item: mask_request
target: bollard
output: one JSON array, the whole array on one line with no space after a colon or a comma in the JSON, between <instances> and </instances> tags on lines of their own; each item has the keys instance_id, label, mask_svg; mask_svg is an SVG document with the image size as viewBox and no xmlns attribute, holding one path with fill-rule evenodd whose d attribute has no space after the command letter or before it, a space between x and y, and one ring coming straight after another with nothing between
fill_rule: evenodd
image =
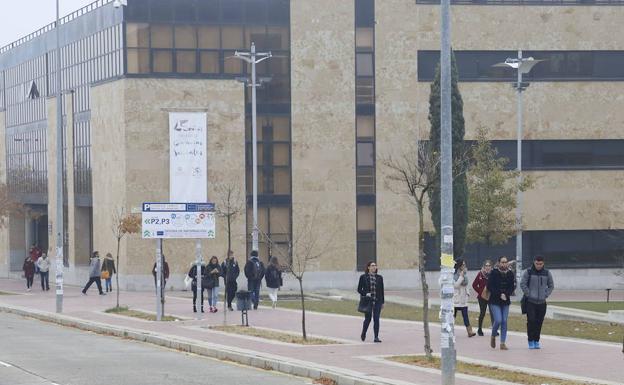
<instances>
[{"instance_id":1,"label":"bollard","mask_svg":"<svg viewBox=\"0 0 624 385\"><path fill-rule=\"evenodd\" d=\"M608 289L605 289L607 293L607 301L605 302L609 303L610 299L610 292L612 289L610 288L606 288Z\"/></svg>"}]
</instances>

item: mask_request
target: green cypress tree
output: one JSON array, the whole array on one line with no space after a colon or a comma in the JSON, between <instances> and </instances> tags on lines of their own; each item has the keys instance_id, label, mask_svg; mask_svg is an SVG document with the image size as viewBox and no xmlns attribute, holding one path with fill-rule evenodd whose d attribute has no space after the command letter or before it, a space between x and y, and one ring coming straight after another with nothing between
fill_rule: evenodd
<instances>
[{"instance_id":1,"label":"green cypress tree","mask_svg":"<svg viewBox=\"0 0 624 385\"><path fill-rule=\"evenodd\" d=\"M466 176L464 168L465 150L464 138L465 132L463 113L463 101L458 86L458 71L455 57L452 52L451 59L451 90L452 112L452 141L453 163L453 220L454 254L455 259L463 255L466 241L466 233L468 218L468 189ZM440 153L441 120L440 115L441 106L440 93L440 65L438 64L434 81L431 85L429 104L430 138L431 150ZM429 207L438 238L436 246L439 250L440 218L440 184L436 183L429 191ZM439 182L440 171L438 166L436 173Z\"/></svg>"}]
</instances>

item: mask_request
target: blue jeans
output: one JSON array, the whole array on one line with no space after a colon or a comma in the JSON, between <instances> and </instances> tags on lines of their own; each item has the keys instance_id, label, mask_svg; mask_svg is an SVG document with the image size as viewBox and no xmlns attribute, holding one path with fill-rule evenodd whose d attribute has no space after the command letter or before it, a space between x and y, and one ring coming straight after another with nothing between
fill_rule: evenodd
<instances>
[{"instance_id":1,"label":"blue jeans","mask_svg":"<svg viewBox=\"0 0 624 385\"><path fill-rule=\"evenodd\" d=\"M509 305L498 305L489 303L490 311L493 318L492 331L492 336L497 337L499 325L501 330L500 334L501 336L501 343L504 343L506 341L507 331L507 322L509 311Z\"/></svg>"},{"instance_id":2,"label":"blue jeans","mask_svg":"<svg viewBox=\"0 0 624 385\"><path fill-rule=\"evenodd\" d=\"M209 306L213 306L216 307L218 302L219 287L213 287L212 289L208 289L209 293Z\"/></svg>"},{"instance_id":3,"label":"blue jeans","mask_svg":"<svg viewBox=\"0 0 624 385\"><path fill-rule=\"evenodd\" d=\"M365 314L365 318L363 324L362 333L361 333L364 337L366 334L372 318L373 322L374 332L374 338L377 339L379 334L380 324L380 314L382 309L382 303L378 302L374 302L374 304L371 312Z\"/></svg>"},{"instance_id":4,"label":"blue jeans","mask_svg":"<svg viewBox=\"0 0 624 385\"><path fill-rule=\"evenodd\" d=\"M41 272L40 270L41 284L42 290L45 291L49 290L49 272Z\"/></svg>"},{"instance_id":5,"label":"blue jeans","mask_svg":"<svg viewBox=\"0 0 624 385\"><path fill-rule=\"evenodd\" d=\"M106 292L107 291L112 291L112 278L107 278L105 281Z\"/></svg>"},{"instance_id":6,"label":"blue jeans","mask_svg":"<svg viewBox=\"0 0 624 385\"><path fill-rule=\"evenodd\" d=\"M259 302L259 298L261 285L261 280L248 280L248 291L250 292L251 300L253 304L254 308L257 308Z\"/></svg>"}]
</instances>

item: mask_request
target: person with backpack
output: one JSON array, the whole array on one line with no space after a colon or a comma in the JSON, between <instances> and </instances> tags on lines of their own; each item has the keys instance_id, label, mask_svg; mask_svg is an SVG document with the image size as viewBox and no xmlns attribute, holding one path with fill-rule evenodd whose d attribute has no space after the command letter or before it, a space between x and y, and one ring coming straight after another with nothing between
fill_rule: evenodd
<instances>
[{"instance_id":1,"label":"person with backpack","mask_svg":"<svg viewBox=\"0 0 624 385\"><path fill-rule=\"evenodd\" d=\"M86 295L89 288L95 281L96 284L100 295L107 295L102 291L101 278L101 263L98 251L94 251L90 261L89 274L89 280L83 289L82 292L83 295Z\"/></svg>"},{"instance_id":2,"label":"person with backpack","mask_svg":"<svg viewBox=\"0 0 624 385\"><path fill-rule=\"evenodd\" d=\"M250 258L245 265L244 270L245 275L248 281L248 290L251 294L251 298L253 305L254 310L257 310L259 302L260 291L262 280L265 274L265 267L262 261L259 260L257 250L252 250Z\"/></svg>"},{"instance_id":3,"label":"person with backpack","mask_svg":"<svg viewBox=\"0 0 624 385\"><path fill-rule=\"evenodd\" d=\"M46 253L43 253L39 259L37 260L36 265L38 267L41 280L42 291L49 291L49 274L50 262L48 258Z\"/></svg>"},{"instance_id":4,"label":"person with backpack","mask_svg":"<svg viewBox=\"0 0 624 385\"><path fill-rule=\"evenodd\" d=\"M196 313L197 311L196 303L197 299L197 264L193 263L187 275L192 279L191 288L193 295L193 312ZM204 290L207 290L206 286L204 285L203 278L206 272L206 267L202 260L199 279L202 279L201 284L202 282L201 299L201 312L204 313Z\"/></svg>"},{"instance_id":5,"label":"person with backpack","mask_svg":"<svg viewBox=\"0 0 624 385\"><path fill-rule=\"evenodd\" d=\"M112 277L116 272L115 263L111 253L107 253L102 263L102 271L101 276L105 281L105 288L106 292L112 292Z\"/></svg>"},{"instance_id":6,"label":"person with backpack","mask_svg":"<svg viewBox=\"0 0 624 385\"><path fill-rule=\"evenodd\" d=\"M227 304L228 310L233 311L232 305L232 301L234 298L238 287L237 284L237 279L240 273L240 269L238 264L235 258L232 250L229 250L226 260L222 263L221 267L223 274L225 282L225 297Z\"/></svg>"},{"instance_id":7,"label":"person with backpack","mask_svg":"<svg viewBox=\"0 0 624 385\"><path fill-rule=\"evenodd\" d=\"M531 267L525 270L521 278L520 286L524 294L524 301L526 301L527 328L528 344L529 349L541 349L540 342L541 331L547 308L546 300L550 295L554 289L554 283L552 275L548 270L544 268L544 258L541 256L536 256Z\"/></svg>"},{"instance_id":8,"label":"person with backpack","mask_svg":"<svg viewBox=\"0 0 624 385\"><path fill-rule=\"evenodd\" d=\"M487 310L488 302L490 293L486 288L488 278L492 269L492 262L488 259L484 261L484 262L480 271L479 271L472 284L472 286L475 291L476 292L480 310L478 321L478 327L477 334L482 337L484 334L482 330L483 321ZM491 313L490 316L491 319Z\"/></svg>"},{"instance_id":9,"label":"person with backpack","mask_svg":"<svg viewBox=\"0 0 624 385\"><path fill-rule=\"evenodd\" d=\"M275 309L277 303L278 295L277 293L279 289L283 284L282 276L282 272L280 268L278 258L274 256L270 258L270 262L266 270L265 276L266 284L268 291L268 295L272 302L272 308Z\"/></svg>"}]
</instances>

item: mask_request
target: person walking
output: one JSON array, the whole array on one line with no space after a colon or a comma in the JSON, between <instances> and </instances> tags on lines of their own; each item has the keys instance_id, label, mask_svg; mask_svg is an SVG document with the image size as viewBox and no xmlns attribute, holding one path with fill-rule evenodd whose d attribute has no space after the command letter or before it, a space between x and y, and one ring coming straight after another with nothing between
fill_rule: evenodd
<instances>
[{"instance_id":1,"label":"person walking","mask_svg":"<svg viewBox=\"0 0 624 385\"><path fill-rule=\"evenodd\" d=\"M469 295L468 288L467 268L465 262L462 258L458 258L455 263L454 282L454 294L453 298L454 306L454 317L456 317L457 312L460 311L462 315L465 327L469 338L477 335L473 331L469 319L467 301Z\"/></svg>"},{"instance_id":2,"label":"person walking","mask_svg":"<svg viewBox=\"0 0 624 385\"><path fill-rule=\"evenodd\" d=\"M42 254L42 250L35 244L34 244L30 247L29 251L29 255L31 259L35 265L35 273L39 275L39 270L37 264L38 260L41 256Z\"/></svg>"},{"instance_id":3,"label":"person walking","mask_svg":"<svg viewBox=\"0 0 624 385\"><path fill-rule=\"evenodd\" d=\"M212 313L216 313L218 310L217 306L218 302L219 284L219 277L222 276L222 270L217 257L216 256L212 256L206 268L206 281L206 286L208 290L209 311ZM202 286L204 286L204 281L202 281Z\"/></svg>"},{"instance_id":4,"label":"person walking","mask_svg":"<svg viewBox=\"0 0 624 385\"><path fill-rule=\"evenodd\" d=\"M529 349L541 349L540 340L541 331L547 308L546 300L550 295L554 289L554 281L552 275L548 270L544 268L544 258L541 256L536 256L531 267L524 271L521 280L520 287L526 299L527 330L528 344Z\"/></svg>"},{"instance_id":5,"label":"person walking","mask_svg":"<svg viewBox=\"0 0 624 385\"><path fill-rule=\"evenodd\" d=\"M191 288L193 295L193 312L197 312L196 302L197 300L197 264L193 263L187 275L192 279ZM201 312L204 313L204 291L208 289L203 285L203 278L206 272L206 267L202 260L200 272L200 279L202 279L202 288L200 296L201 306Z\"/></svg>"},{"instance_id":6,"label":"person walking","mask_svg":"<svg viewBox=\"0 0 624 385\"><path fill-rule=\"evenodd\" d=\"M94 251L90 261L89 276L89 280L83 289L82 292L83 295L86 295L89 288L95 281L96 284L100 295L106 295L102 290L101 279L101 263L98 251Z\"/></svg>"},{"instance_id":7,"label":"person walking","mask_svg":"<svg viewBox=\"0 0 624 385\"><path fill-rule=\"evenodd\" d=\"M488 278L487 284L487 288L490 293L489 304L490 310L493 320L490 344L492 348L496 348L496 337L500 326L500 350L508 350L506 345L507 327L507 321L509 312L510 298L515 289L515 278L513 273L508 267L508 260L504 255L498 259L498 268L493 269Z\"/></svg>"},{"instance_id":8,"label":"person walking","mask_svg":"<svg viewBox=\"0 0 624 385\"><path fill-rule=\"evenodd\" d=\"M478 321L478 327L477 334L482 337L484 334L482 330L483 321L487 310L488 301L490 294L486 287L488 278L492 269L492 263L489 259L484 261L480 271L479 271L472 284L472 286L475 291L476 292L480 310Z\"/></svg>"},{"instance_id":9,"label":"person walking","mask_svg":"<svg viewBox=\"0 0 624 385\"><path fill-rule=\"evenodd\" d=\"M49 274L50 262L47 256L47 253L43 253L37 261L36 265L38 268L41 280L42 291L49 291Z\"/></svg>"},{"instance_id":10,"label":"person walking","mask_svg":"<svg viewBox=\"0 0 624 385\"><path fill-rule=\"evenodd\" d=\"M279 264L278 257L272 256L266 270L265 277L266 285L268 289L268 295L272 302L272 308L275 309L276 307L278 296L277 292L283 284L282 273Z\"/></svg>"},{"instance_id":11,"label":"person walking","mask_svg":"<svg viewBox=\"0 0 624 385\"><path fill-rule=\"evenodd\" d=\"M25 259L23 265L23 269L26 280L27 287L27 291L31 291L31 288L33 284L35 271L35 264L32 259L30 255L28 255Z\"/></svg>"},{"instance_id":12,"label":"person walking","mask_svg":"<svg viewBox=\"0 0 624 385\"><path fill-rule=\"evenodd\" d=\"M102 267L101 276L105 281L105 292L112 292L112 280L113 274L117 274L116 273L115 263L111 253L107 253L102 263Z\"/></svg>"},{"instance_id":13,"label":"person walking","mask_svg":"<svg viewBox=\"0 0 624 385\"><path fill-rule=\"evenodd\" d=\"M244 268L244 272L246 277L248 281L248 290L251 294L251 298L253 305L254 310L257 310L259 302L260 295L260 291L262 280L265 274L265 267L262 261L259 260L258 256L258 252L255 250L251 252L251 257L246 263Z\"/></svg>"},{"instance_id":14,"label":"person walking","mask_svg":"<svg viewBox=\"0 0 624 385\"><path fill-rule=\"evenodd\" d=\"M162 280L161 282L162 286L161 290L164 291L166 286L167 281L169 278L170 272L168 263L165 258L165 256L163 253L162 258ZM152 269L152 272L154 280L155 290L157 289L157 263L155 262Z\"/></svg>"},{"instance_id":15,"label":"person walking","mask_svg":"<svg viewBox=\"0 0 624 385\"><path fill-rule=\"evenodd\" d=\"M237 284L237 279L240 273L240 269L238 263L235 258L232 250L229 250L226 260L223 262L221 267L224 278L225 284L225 299L227 304L228 310L233 311L232 305L232 301L234 298L238 287Z\"/></svg>"},{"instance_id":16,"label":"person walking","mask_svg":"<svg viewBox=\"0 0 624 385\"><path fill-rule=\"evenodd\" d=\"M372 261L369 261L366 266L365 273L360 276L357 290L361 297L367 298L372 302L371 311L365 313L365 318L363 324L361 335L361 340L365 341L368 328L372 317L374 324L374 342L379 343L383 342L379 339L380 319L380 314L384 304L384 288L383 277L378 274L378 269L376 263Z\"/></svg>"}]
</instances>

